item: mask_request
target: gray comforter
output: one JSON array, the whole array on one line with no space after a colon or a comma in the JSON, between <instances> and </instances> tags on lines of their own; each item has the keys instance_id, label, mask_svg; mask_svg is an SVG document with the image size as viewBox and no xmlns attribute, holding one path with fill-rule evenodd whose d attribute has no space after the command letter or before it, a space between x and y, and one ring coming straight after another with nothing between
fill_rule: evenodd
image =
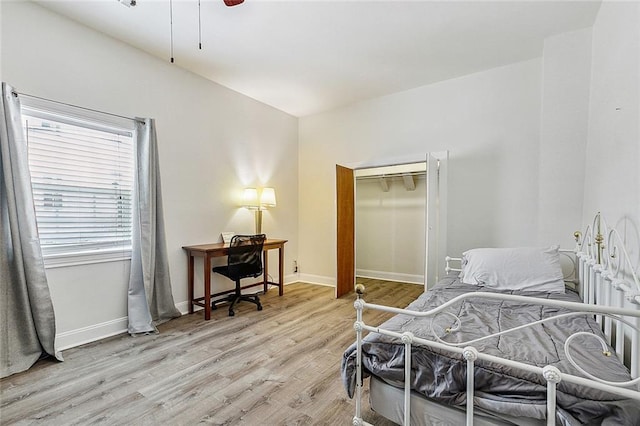
<instances>
[{"instance_id":1,"label":"gray comforter","mask_svg":"<svg viewBox=\"0 0 640 426\"><path fill-rule=\"evenodd\" d=\"M569 374L581 375L567 360L563 348L564 342L569 335L577 331L584 331L601 334L595 321L586 316L573 316L483 341L474 345L481 352L539 366L552 365ZM546 418L546 381L538 375L478 360L476 364L475 377L475 401L477 406L498 413L542 419ZM556 308L481 299L462 301L448 309L462 321L461 330L446 334L441 330L454 324L451 316L441 315L435 321L435 329L444 340L450 342L463 342L550 316L564 311ZM640 403L602 392L561 382L558 386L557 424L565 425L592 424L615 425L640 425ZM412 353L412 389L439 403L464 406L466 399L466 362L461 356L415 344ZM393 385L402 387L404 378L404 346L394 338L370 333L363 342L363 357L364 377L373 374ZM572 342L574 360L586 370L605 380L616 381L630 380L629 371L614 357L605 357L596 339L578 338ZM489 290L481 287L462 284L458 279L448 278L410 304L408 309L422 311L430 310L463 293ZM418 319L399 314L383 324L383 328L402 332L409 331L423 338L432 339L429 318ZM353 397L356 377L355 364L356 350L355 343L344 353L342 361L342 378L349 397ZM579 302L576 293L556 294L514 291L509 293Z\"/></svg>"}]
</instances>

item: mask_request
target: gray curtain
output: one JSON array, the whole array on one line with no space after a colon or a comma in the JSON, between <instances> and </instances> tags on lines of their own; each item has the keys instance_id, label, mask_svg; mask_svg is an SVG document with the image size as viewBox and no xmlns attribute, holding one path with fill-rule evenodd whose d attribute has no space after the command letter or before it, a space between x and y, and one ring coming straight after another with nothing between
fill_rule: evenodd
<instances>
[{"instance_id":1,"label":"gray curtain","mask_svg":"<svg viewBox=\"0 0 640 426\"><path fill-rule=\"evenodd\" d=\"M3 82L0 110L2 117L0 124L0 270L0 349L1 377L27 370L45 353L62 360L62 356L54 348L56 330L54 312L45 271L38 235L30 177L27 146L22 127L20 105L17 95L11 87Z\"/></svg>"},{"instance_id":2,"label":"gray curtain","mask_svg":"<svg viewBox=\"0 0 640 426\"><path fill-rule=\"evenodd\" d=\"M136 179L137 183L134 200L131 268L128 295L128 329L130 334L156 332L156 325L181 315L175 306L172 294L165 235L155 122L151 119L136 119Z\"/></svg>"}]
</instances>

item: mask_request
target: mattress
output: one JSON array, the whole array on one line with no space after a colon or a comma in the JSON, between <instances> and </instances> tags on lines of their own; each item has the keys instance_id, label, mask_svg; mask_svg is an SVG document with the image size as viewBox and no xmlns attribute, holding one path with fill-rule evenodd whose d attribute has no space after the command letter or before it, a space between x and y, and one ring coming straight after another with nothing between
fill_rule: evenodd
<instances>
[{"instance_id":1,"label":"mattress","mask_svg":"<svg viewBox=\"0 0 640 426\"><path fill-rule=\"evenodd\" d=\"M581 315L564 318L509 334L485 340L474 345L480 352L538 366L553 365L565 373L581 375L567 360L563 348L564 340L574 332L583 331L601 335L597 324L590 316ZM546 416L546 382L540 375L481 360L476 362L474 404L481 410L503 415L543 420ZM434 320L434 330L443 340L454 343L466 341L564 312L563 309L520 303L479 299L461 301L446 310L461 320L461 329L447 334L443 330L455 324L451 315L441 315ZM466 401L466 361L456 354L415 344L412 350L412 390L434 402L463 408ZM569 425L589 423L609 425L640 425L640 408L638 402L596 390L561 382L558 386L556 423L563 425ZM365 337L363 344L363 378L373 374L392 386L402 387L404 378L404 345L391 337L372 333ZM574 359L588 371L596 372L603 379L613 381L630 381L629 371L614 357L604 357L599 343L594 339L579 338L574 340ZM447 278L413 302L407 309L422 311L430 310L463 293L490 290L477 286L463 284L455 278ZM431 319L397 315L380 327L401 332L408 331L427 339L432 338ZM355 363L356 349L355 344L345 351L342 362L342 377L348 394L352 397L355 387ZM510 291L506 293L577 302L581 302L575 293L546 293Z\"/></svg>"}]
</instances>

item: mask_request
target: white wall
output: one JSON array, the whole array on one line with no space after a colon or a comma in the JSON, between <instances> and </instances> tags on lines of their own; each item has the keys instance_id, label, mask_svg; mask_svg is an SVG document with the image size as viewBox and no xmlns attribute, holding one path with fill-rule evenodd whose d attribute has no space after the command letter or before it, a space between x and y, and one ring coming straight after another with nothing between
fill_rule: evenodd
<instances>
[{"instance_id":1,"label":"white wall","mask_svg":"<svg viewBox=\"0 0 640 426\"><path fill-rule=\"evenodd\" d=\"M415 189L406 190L402 176L386 178L388 191L383 191L378 179L357 179L355 188L356 196L355 210L356 224L356 276L423 284L425 265L425 226L426 180L424 176L414 176Z\"/></svg>"},{"instance_id":2,"label":"white wall","mask_svg":"<svg viewBox=\"0 0 640 426\"><path fill-rule=\"evenodd\" d=\"M299 259L302 279L335 285L335 164L350 164L410 157L414 160L424 157L427 152L450 150L448 181L448 250L452 255L475 246L495 246L536 244L538 194L541 93L541 59L535 59L363 102L333 111L300 119L299 134L300 236Z\"/></svg>"},{"instance_id":3,"label":"white wall","mask_svg":"<svg viewBox=\"0 0 640 426\"><path fill-rule=\"evenodd\" d=\"M597 211L602 211L604 216L616 221L626 218L632 221L637 231L640 220L640 2L615 2L605 1L601 6L593 28L591 95L589 105L588 144L586 154L586 174L584 188L584 200L583 219L590 220Z\"/></svg>"},{"instance_id":4,"label":"white wall","mask_svg":"<svg viewBox=\"0 0 640 426\"><path fill-rule=\"evenodd\" d=\"M21 92L131 117L138 116L156 118L157 126L169 260L175 301L181 309L186 309L186 257L180 246L217 241L221 231L253 232L253 214L237 207L242 187L267 185L277 188L278 207L264 214L263 230L270 236L289 239L286 249L286 273L292 281L292 260L297 257L298 234L298 190L297 119L197 76L28 2L2 2L1 78ZM58 329L65 346L99 333L119 331L126 320L126 282L128 278L128 261L50 270L48 274ZM233 285L226 279L214 276L214 287L219 288ZM196 263L197 289L202 287L201 263ZM277 255L271 255L270 260L277 262ZM274 262L272 271L278 270Z\"/></svg>"},{"instance_id":5,"label":"white wall","mask_svg":"<svg viewBox=\"0 0 640 426\"><path fill-rule=\"evenodd\" d=\"M543 54L543 69L541 135L540 141L538 225L538 244L542 245L559 243L565 248L572 248L575 244L572 231L578 230L582 222L582 209L583 193L581 189L584 181L589 108L589 91L591 68L591 28L552 36L545 40Z\"/></svg>"},{"instance_id":6,"label":"white wall","mask_svg":"<svg viewBox=\"0 0 640 426\"><path fill-rule=\"evenodd\" d=\"M604 218L622 234L636 272L640 275L640 2L614 2L606 1L602 4L593 28L591 95L589 105L589 120L584 193L583 223L590 223L596 212L601 211Z\"/></svg>"}]
</instances>

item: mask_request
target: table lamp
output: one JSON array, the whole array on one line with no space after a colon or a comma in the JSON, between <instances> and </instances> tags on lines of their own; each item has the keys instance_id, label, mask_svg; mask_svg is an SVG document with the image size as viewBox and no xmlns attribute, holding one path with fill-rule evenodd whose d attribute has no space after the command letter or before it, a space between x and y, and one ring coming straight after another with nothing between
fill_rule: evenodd
<instances>
[{"instance_id":1,"label":"table lamp","mask_svg":"<svg viewBox=\"0 0 640 426\"><path fill-rule=\"evenodd\" d=\"M262 211L276 206L276 197L274 188L270 187L266 187L261 190L259 197L257 188L245 188L243 196L243 207L255 211L255 233L258 234L262 233Z\"/></svg>"}]
</instances>

